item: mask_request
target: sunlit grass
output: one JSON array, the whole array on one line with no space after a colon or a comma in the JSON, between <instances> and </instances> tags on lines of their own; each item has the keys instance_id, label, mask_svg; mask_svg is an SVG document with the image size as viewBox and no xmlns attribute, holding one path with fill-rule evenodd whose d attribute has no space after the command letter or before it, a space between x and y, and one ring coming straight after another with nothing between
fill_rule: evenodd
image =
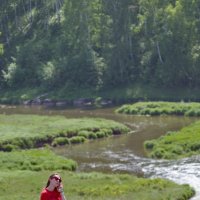
<instances>
[{"instance_id":1,"label":"sunlit grass","mask_svg":"<svg viewBox=\"0 0 200 200\"><path fill-rule=\"evenodd\" d=\"M152 200L171 199L169 200L181 199L185 200L190 198L194 193L193 189L192 189L187 185L178 185L174 183L167 180L157 179L150 179L138 178L130 175L126 175L112 174L110 175L98 173L71 173L64 171L59 171L62 177L64 188L65 193L68 199L79 200L95 200L93 199L102 200ZM5 200L15 199L16 200L23 200L34 199L39 199L39 195L41 190L45 185L49 176L53 172L47 171L38 172L24 171L0 171L0 182L1 184L0 197Z\"/></svg>"},{"instance_id":2,"label":"sunlit grass","mask_svg":"<svg viewBox=\"0 0 200 200\"><path fill-rule=\"evenodd\" d=\"M176 132L170 132L165 135L160 137L160 138L148 141L145 142L145 147L147 150L149 156L156 158L174 159L191 156L192 155L200 154L200 121L198 121Z\"/></svg>"},{"instance_id":3,"label":"sunlit grass","mask_svg":"<svg viewBox=\"0 0 200 200\"><path fill-rule=\"evenodd\" d=\"M175 102L139 102L137 103L124 105L117 109L116 112L120 113L138 115L176 115L195 116L200 116L200 103L193 103Z\"/></svg>"},{"instance_id":4,"label":"sunlit grass","mask_svg":"<svg viewBox=\"0 0 200 200\"><path fill-rule=\"evenodd\" d=\"M55 154L51 151L47 149L34 149L30 150L26 150L10 152L0 152L0 170L7 170L5 169L12 170L30 170L34 171L51 170L62 170L60 169L67 170L75 170L77 166L77 164L75 161L59 156Z\"/></svg>"},{"instance_id":5,"label":"sunlit grass","mask_svg":"<svg viewBox=\"0 0 200 200\"><path fill-rule=\"evenodd\" d=\"M108 136L114 134L121 134L126 133L130 130L124 125L114 121L97 118L86 118L72 119L68 119L62 116L49 116L27 115L0 115L0 149L2 150L9 151L13 149L20 148L24 149L29 148L44 146L44 144L54 145L54 146L63 144L62 140L68 143L79 143L83 142L87 139L94 139ZM83 130L85 132L83 135ZM68 140L67 142L66 137Z\"/></svg>"}]
</instances>

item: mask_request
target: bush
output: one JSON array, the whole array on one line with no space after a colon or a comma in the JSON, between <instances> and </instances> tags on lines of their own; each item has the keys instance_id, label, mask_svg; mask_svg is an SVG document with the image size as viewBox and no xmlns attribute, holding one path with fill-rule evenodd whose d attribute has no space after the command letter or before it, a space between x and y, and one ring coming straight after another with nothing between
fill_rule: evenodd
<instances>
[{"instance_id":1,"label":"bush","mask_svg":"<svg viewBox=\"0 0 200 200\"><path fill-rule=\"evenodd\" d=\"M183 154L184 151L182 147L180 146L174 146L171 150L172 153L175 154L179 155Z\"/></svg>"},{"instance_id":2,"label":"bush","mask_svg":"<svg viewBox=\"0 0 200 200\"><path fill-rule=\"evenodd\" d=\"M91 139L97 139L97 137L96 133L92 132L90 132L88 138Z\"/></svg>"},{"instance_id":3,"label":"bush","mask_svg":"<svg viewBox=\"0 0 200 200\"><path fill-rule=\"evenodd\" d=\"M200 142L195 142L197 143L194 143L190 145L190 149L193 151L197 151L200 150Z\"/></svg>"},{"instance_id":4,"label":"bush","mask_svg":"<svg viewBox=\"0 0 200 200\"><path fill-rule=\"evenodd\" d=\"M32 148L34 143L32 138L28 137L30 138L15 138L12 143L13 144L16 146L18 146L18 147L23 149L28 148Z\"/></svg>"},{"instance_id":5,"label":"bush","mask_svg":"<svg viewBox=\"0 0 200 200\"><path fill-rule=\"evenodd\" d=\"M17 146L11 144L7 144L3 146L3 150L7 152L10 152L18 148L17 147Z\"/></svg>"},{"instance_id":6,"label":"bush","mask_svg":"<svg viewBox=\"0 0 200 200\"><path fill-rule=\"evenodd\" d=\"M103 131L106 137L107 136L112 135L113 131L110 129L101 129L102 133Z\"/></svg>"},{"instance_id":7,"label":"bush","mask_svg":"<svg viewBox=\"0 0 200 200\"><path fill-rule=\"evenodd\" d=\"M71 138L70 137L70 142L71 144L75 144L82 143L86 140L85 137L79 136L75 136Z\"/></svg>"},{"instance_id":8,"label":"bush","mask_svg":"<svg viewBox=\"0 0 200 200\"><path fill-rule=\"evenodd\" d=\"M144 145L146 149L153 149L154 145L155 145L155 141L151 140L152 141L145 141Z\"/></svg>"},{"instance_id":9,"label":"bush","mask_svg":"<svg viewBox=\"0 0 200 200\"><path fill-rule=\"evenodd\" d=\"M52 146L58 146L68 144L70 143L68 138L64 137L58 137L54 139L52 143Z\"/></svg>"},{"instance_id":10,"label":"bush","mask_svg":"<svg viewBox=\"0 0 200 200\"><path fill-rule=\"evenodd\" d=\"M89 138L89 135L94 132L86 130L82 130L78 132L78 136L81 136L85 138Z\"/></svg>"},{"instance_id":11,"label":"bush","mask_svg":"<svg viewBox=\"0 0 200 200\"><path fill-rule=\"evenodd\" d=\"M161 148L157 148L156 150L151 153L151 157L154 158L160 158L158 159L163 158L164 158L166 153L165 149Z\"/></svg>"},{"instance_id":12,"label":"bush","mask_svg":"<svg viewBox=\"0 0 200 200\"><path fill-rule=\"evenodd\" d=\"M96 132L96 134L97 138L101 138L105 137L105 133L103 131L100 131Z\"/></svg>"}]
</instances>

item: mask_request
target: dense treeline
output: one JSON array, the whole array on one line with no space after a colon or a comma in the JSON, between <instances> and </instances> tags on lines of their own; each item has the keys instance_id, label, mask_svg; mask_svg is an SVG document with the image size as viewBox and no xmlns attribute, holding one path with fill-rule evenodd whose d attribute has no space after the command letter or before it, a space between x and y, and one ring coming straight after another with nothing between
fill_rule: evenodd
<instances>
[{"instance_id":1,"label":"dense treeline","mask_svg":"<svg viewBox=\"0 0 200 200\"><path fill-rule=\"evenodd\" d=\"M138 82L156 84L167 86L196 87L200 87L200 0L109 0L0 0L0 15L0 82L1 88L9 88L13 89L27 87L40 86L46 89L92 87L97 90L108 86L125 85Z\"/></svg>"}]
</instances>

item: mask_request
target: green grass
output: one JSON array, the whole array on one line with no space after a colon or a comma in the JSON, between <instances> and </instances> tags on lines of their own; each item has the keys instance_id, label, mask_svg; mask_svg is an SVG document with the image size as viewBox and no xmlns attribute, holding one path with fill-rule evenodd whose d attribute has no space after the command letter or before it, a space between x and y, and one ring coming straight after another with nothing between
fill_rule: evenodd
<instances>
[{"instance_id":1,"label":"green grass","mask_svg":"<svg viewBox=\"0 0 200 200\"><path fill-rule=\"evenodd\" d=\"M185 200L189 198L194 195L194 190L187 185L178 185L174 183L167 180L157 179L149 179L139 178L129 175L125 175L113 174L109 175L100 173L72 173L64 171L57 171L61 174L64 186L64 190L66 195L68 199L79 200L125 200L168 200L166 199L175 200L180 199ZM47 180L49 176L52 172L48 171L37 172L29 171L0 171L0 198L6 200L14 199L18 200L39 199L40 192L45 185Z\"/></svg>"},{"instance_id":2,"label":"green grass","mask_svg":"<svg viewBox=\"0 0 200 200\"><path fill-rule=\"evenodd\" d=\"M200 116L200 103L193 103L175 102L139 102L137 103L124 105L117 109L116 112L121 113L137 115L176 115L195 116Z\"/></svg>"},{"instance_id":3,"label":"green grass","mask_svg":"<svg viewBox=\"0 0 200 200\"><path fill-rule=\"evenodd\" d=\"M47 144L55 146L58 145L63 145L62 140L64 140L65 144L72 143L79 143L83 142L88 139L93 139L101 137L105 137L114 134L119 134L126 133L130 130L127 127L115 121L96 118L88 118L72 119L68 119L62 116L49 116L27 115L0 115L0 150L10 151L13 149L19 148L23 149L43 146ZM81 135L85 130L85 135ZM101 131L102 135L99 135Z\"/></svg>"},{"instance_id":4,"label":"green grass","mask_svg":"<svg viewBox=\"0 0 200 200\"><path fill-rule=\"evenodd\" d=\"M200 154L200 121L198 121L176 132L170 132L165 135L160 137L160 138L148 141L146 141L144 145L146 149L149 156L154 158L175 159L184 157L188 157L192 155Z\"/></svg>"},{"instance_id":5,"label":"green grass","mask_svg":"<svg viewBox=\"0 0 200 200\"><path fill-rule=\"evenodd\" d=\"M55 154L51 151L47 149L33 149L31 150L26 150L10 152L0 152L0 170L7 170L5 169L12 170L30 170L34 171L51 170L74 170L77 168L77 164L75 161L59 156Z\"/></svg>"}]
</instances>

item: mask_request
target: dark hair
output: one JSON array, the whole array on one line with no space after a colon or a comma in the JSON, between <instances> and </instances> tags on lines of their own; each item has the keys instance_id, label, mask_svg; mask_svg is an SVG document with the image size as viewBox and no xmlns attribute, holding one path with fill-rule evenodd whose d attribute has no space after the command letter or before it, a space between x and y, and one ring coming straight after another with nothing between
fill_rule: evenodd
<instances>
[{"instance_id":1,"label":"dark hair","mask_svg":"<svg viewBox=\"0 0 200 200\"><path fill-rule=\"evenodd\" d=\"M60 175L57 173L52 173L54 174L50 175L46 185L46 189L50 184L50 178L51 180L54 176L58 175L60 178L61 179Z\"/></svg>"}]
</instances>

